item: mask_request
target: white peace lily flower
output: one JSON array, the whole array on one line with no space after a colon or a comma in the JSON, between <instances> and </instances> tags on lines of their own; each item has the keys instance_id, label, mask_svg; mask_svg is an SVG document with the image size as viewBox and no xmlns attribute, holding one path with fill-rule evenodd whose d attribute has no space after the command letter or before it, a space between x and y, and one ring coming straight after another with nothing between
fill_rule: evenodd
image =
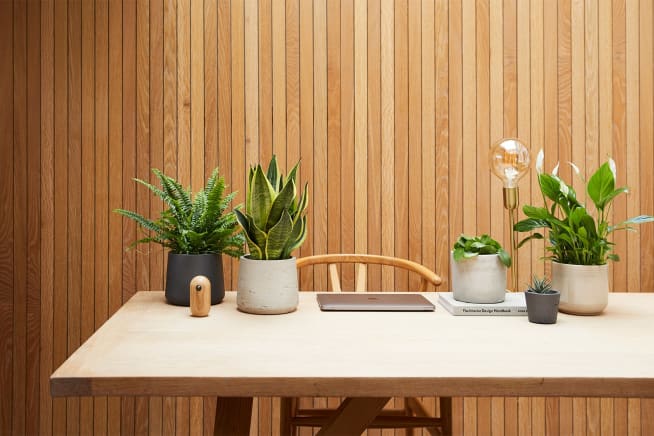
<instances>
[{"instance_id":1,"label":"white peace lily flower","mask_svg":"<svg viewBox=\"0 0 654 436\"><path fill-rule=\"evenodd\" d=\"M540 149L540 150L537 156L536 161L535 167L539 175L542 174L543 170L544 154L543 149Z\"/></svg>"},{"instance_id":2,"label":"white peace lily flower","mask_svg":"<svg viewBox=\"0 0 654 436\"><path fill-rule=\"evenodd\" d=\"M616 165L615 161L611 158L609 158L608 162L610 169L613 174L614 180L617 180L617 174Z\"/></svg>"},{"instance_id":3,"label":"white peace lily flower","mask_svg":"<svg viewBox=\"0 0 654 436\"><path fill-rule=\"evenodd\" d=\"M559 165L560 164L558 161L555 167L552 172L552 175L556 176L558 175Z\"/></svg>"},{"instance_id":4,"label":"white peace lily flower","mask_svg":"<svg viewBox=\"0 0 654 436\"><path fill-rule=\"evenodd\" d=\"M562 181L560 181L560 191L567 197L569 193L569 189L567 185ZM557 166L558 168L558 165Z\"/></svg>"},{"instance_id":5,"label":"white peace lily flower","mask_svg":"<svg viewBox=\"0 0 654 436\"><path fill-rule=\"evenodd\" d=\"M574 170L578 177L579 175L580 177L580 170L574 163L570 162L568 162L570 165Z\"/></svg>"}]
</instances>

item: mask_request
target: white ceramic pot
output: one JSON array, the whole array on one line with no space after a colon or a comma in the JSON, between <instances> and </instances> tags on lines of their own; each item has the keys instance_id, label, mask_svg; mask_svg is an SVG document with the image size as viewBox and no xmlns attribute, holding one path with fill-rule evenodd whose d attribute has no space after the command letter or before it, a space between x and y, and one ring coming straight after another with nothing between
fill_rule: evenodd
<instances>
[{"instance_id":1,"label":"white ceramic pot","mask_svg":"<svg viewBox=\"0 0 654 436\"><path fill-rule=\"evenodd\" d=\"M602 265L575 265L552 262L552 287L561 293L559 308L561 312L580 315L595 315L601 313L608 304L609 282L608 275L609 269L608 264Z\"/></svg>"},{"instance_id":2,"label":"white ceramic pot","mask_svg":"<svg viewBox=\"0 0 654 436\"><path fill-rule=\"evenodd\" d=\"M244 312L256 314L280 314L292 312L298 307L298 277L295 257L282 260L253 260L242 255L239 264L237 295L237 303L238 309Z\"/></svg>"},{"instance_id":3,"label":"white ceramic pot","mask_svg":"<svg viewBox=\"0 0 654 436\"><path fill-rule=\"evenodd\" d=\"M506 268L497 254L487 255L481 255L456 262L451 252L451 284L454 299L461 301L473 303L496 303L504 301L506 290Z\"/></svg>"}]
</instances>

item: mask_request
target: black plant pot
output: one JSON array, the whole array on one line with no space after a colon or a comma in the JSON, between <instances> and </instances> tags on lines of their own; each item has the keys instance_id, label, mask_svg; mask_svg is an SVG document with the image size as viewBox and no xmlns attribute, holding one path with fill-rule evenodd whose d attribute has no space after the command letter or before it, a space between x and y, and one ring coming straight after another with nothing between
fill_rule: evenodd
<instances>
[{"instance_id":1,"label":"black plant pot","mask_svg":"<svg viewBox=\"0 0 654 436\"><path fill-rule=\"evenodd\" d=\"M166 280L165 296L168 303L175 305L186 306L190 306L189 289L190 282L195 276L202 275L207 277L211 284L211 305L220 303L223 299L225 295L222 262L221 254L179 254L169 253Z\"/></svg>"},{"instance_id":2,"label":"black plant pot","mask_svg":"<svg viewBox=\"0 0 654 436\"><path fill-rule=\"evenodd\" d=\"M556 323L560 298L560 292L555 290L555 293L547 294L536 293L526 291L525 295L529 321L533 323L544 324L552 324Z\"/></svg>"}]
</instances>

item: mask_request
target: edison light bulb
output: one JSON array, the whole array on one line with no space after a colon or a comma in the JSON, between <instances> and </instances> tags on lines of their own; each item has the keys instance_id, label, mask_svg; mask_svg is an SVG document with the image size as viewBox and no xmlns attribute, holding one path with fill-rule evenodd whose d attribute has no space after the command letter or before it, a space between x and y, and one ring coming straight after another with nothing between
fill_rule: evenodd
<instances>
[{"instance_id":1,"label":"edison light bulb","mask_svg":"<svg viewBox=\"0 0 654 436\"><path fill-rule=\"evenodd\" d=\"M516 188L519 180L528 170L530 161L529 150L518 139L502 139L493 146L490 153L490 165L494 174L502 180L505 188Z\"/></svg>"}]
</instances>

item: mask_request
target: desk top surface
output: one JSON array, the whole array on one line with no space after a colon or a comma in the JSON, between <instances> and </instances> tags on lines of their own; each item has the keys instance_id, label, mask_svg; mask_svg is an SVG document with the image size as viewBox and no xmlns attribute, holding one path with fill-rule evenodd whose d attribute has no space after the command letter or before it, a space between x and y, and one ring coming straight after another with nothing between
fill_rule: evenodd
<instances>
[{"instance_id":1,"label":"desk top surface","mask_svg":"<svg viewBox=\"0 0 654 436\"><path fill-rule=\"evenodd\" d=\"M52 395L207 395L230 396L405 396L555 395L654 397L654 294L612 293L603 315L588 317L559 314L557 325L530 324L525 316L454 317L436 303L436 312L320 312L314 293L301 293L298 310L292 314L270 316L245 314L236 310L236 294L229 291L221 304L212 307L208 318L191 318L189 308L166 305L162 292L139 292L132 298L51 375ZM432 302L437 303L437 293L424 293Z\"/></svg>"}]
</instances>

